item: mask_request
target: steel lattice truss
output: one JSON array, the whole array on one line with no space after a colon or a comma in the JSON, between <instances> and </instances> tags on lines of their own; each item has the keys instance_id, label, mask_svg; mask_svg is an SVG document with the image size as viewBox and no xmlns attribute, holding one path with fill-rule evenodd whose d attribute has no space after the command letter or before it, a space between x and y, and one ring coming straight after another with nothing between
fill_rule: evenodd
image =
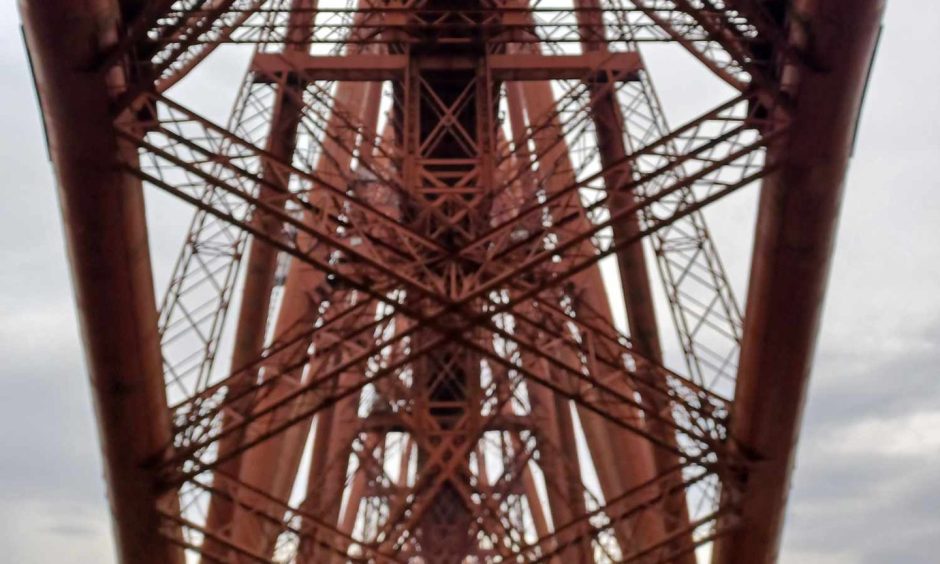
<instances>
[{"instance_id":1,"label":"steel lattice truss","mask_svg":"<svg viewBox=\"0 0 940 564\"><path fill-rule=\"evenodd\" d=\"M105 64L132 59L138 80L116 102L136 117L116 122L118 134L139 148L138 160L123 165L138 178L191 204L197 210L161 308L160 330L175 449L162 466L166 535L206 562L694 562L694 551L733 528L736 493L727 479L742 465L726 442L742 327L741 315L701 210L769 173L765 148L786 126L768 117L780 102L770 58L787 56L778 19L757 1L683 0L446 2L442 1L172 0L149 3ZM729 101L676 128L667 124L637 46L645 42L677 42L737 92ZM229 122L218 125L175 100L171 88L225 43L256 46ZM651 249L686 363L680 368L665 368L643 246ZM619 267L630 330L618 328L599 266L606 260ZM222 347L227 329L235 344Z\"/></svg>"}]
</instances>

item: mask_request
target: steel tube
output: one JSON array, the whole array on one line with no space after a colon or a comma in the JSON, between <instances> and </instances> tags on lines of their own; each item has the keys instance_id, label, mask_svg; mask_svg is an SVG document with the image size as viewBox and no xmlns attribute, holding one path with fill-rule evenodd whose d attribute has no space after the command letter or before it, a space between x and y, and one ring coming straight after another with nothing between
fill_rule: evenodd
<instances>
[{"instance_id":1,"label":"steel tube","mask_svg":"<svg viewBox=\"0 0 940 564\"><path fill-rule=\"evenodd\" d=\"M308 420L285 433L271 438L242 454L240 479L278 499L286 499L292 487L311 422ZM315 320L317 303L311 302L311 298L317 296L317 289L326 283L326 274L298 261L294 261L289 269L284 291L284 296L275 327L275 338L281 338L311 325ZM278 531L261 526L249 511L236 511L232 520L232 529L235 535L250 539L269 554ZM341 151L337 143L327 140L322 148L324 155L336 155L336 163L322 155L317 166L317 172L326 175L333 173L341 176L347 174L351 158L348 152ZM340 83L337 99L350 101L350 106L360 111L365 92L363 83ZM244 433L255 435L270 427L274 421L296 411L300 406L295 405L257 418ZM275 385L270 394L258 407L273 403L294 389L288 380ZM311 200L328 207L327 196L322 193L311 194ZM302 353L303 345L284 352L284 358L292 358ZM335 113L327 127L331 130L340 130ZM351 132L342 131L344 142L352 144ZM314 222L308 212L303 218L306 223ZM296 382L302 381L301 373L294 376ZM320 364L320 359L315 357L310 364Z\"/></svg>"},{"instance_id":2,"label":"steel tube","mask_svg":"<svg viewBox=\"0 0 940 564\"><path fill-rule=\"evenodd\" d=\"M793 22L791 40L797 48L806 50L814 65L791 65L783 69L782 81L796 103L791 115L779 117L791 121L789 132L770 146L768 158L780 167L765 180L761 194L739 372L730 432L732 444L752 462L740 474L740 528L717 543L713 561L717 564L773 562L777 555L795 449L827 281L843 187L866 79L878 36L885 0L809 0L796 3L799 23Z\"/></svg>"},{"instance_id":3,"label":"steel tube","mask_svg":"<svg viewBox=\"0 0 940 564\"><path fill-rule=\"evenodd\" d=\"M662 354L650 278L642 239L619 249L616 253L631 339L634 349L657 365L663 365ZM616 164L627 159L628 152L624 134L625 120L617 99L616 91L605 90L602 83L588 82L593 101L591 114L595 129L602 167L612 172L604 176L611 216L621 210L637 207L635 188L627 188L633 175L616 169ZM577 18L582 30L582 50L586 53L608 53L603 24L600 12L591 10L578 13ZM668 515L664 521L668 530L677 530L686 527L689 519L685 495L678 495L668 499L664 509ZM611 226L616 243L633 240L639 237L642 230L639 212L627 215ZM678 455L664 449L654 449L653 455L657 471L661 473L679 463ZM663 423L650 420L649 425L652 433L669 445L677 445L676 433ZM653 393L644 393L644 399L655 412L662 413L671 420L670 405ZM574 3L581 8L599 9L598 0L579 0ZM680 564L694 564L694 556L688 555L676 561ZM647 378L654 379L659 376L650 370Z\"/></svg>"},{"instance_id":4,"label":"steel tube","mask_svg":"<svg viewBox=\"0 0 940 564\"><path fill-rule=\"evenodd\" d=\"M233 349L231 367L233 371L240 370L256 361L262 354L279 250L255 237L250 244ZM285 162L292 163L297 137L297 130L304 110L298 102L305 87L302 83L285 83L278 86L271 122L271 130L266 148L271 154ZM213 495L210 501L205 528L225 537L234 512L235 506L222 497ZM259 198L282 209L285 205L281 194L288 190L287 179L281 180L277 172L268 165L262 167L262 178L280 189L265 185L261 185ZM302 42L312 33L312 12L291 14L292 27L300 42L285 46L286 50L297 51L310 46ZM276 240L280 235L283 225L268 214L258 214L251 220L263 233ZM243 394L254 382L257 375L255 370L245 370L231 385L229 394L233 396ZM223 456L239 447L243 433L236 432L224 437L219 444L219 453ZM224 474L238 476L242 457L234 457L220 466ZM236 413L249 408L251 397L247 395L232 407ZM293 6L300 9L309 4L310 0L295 0ZM226 413L222 421L223 430L230 425L230 415ZM212 539L207 537L206 546L212 549ZM227 489L224 480L218 487Z\"/></svg>"},{"instance_id":5,"label":"steel tube","mask_svg":"<svg viewBox=\"0 0 940 564\"><path fill-rule=\"evenodd\" d=\"M627 490L632 484L645 482L656 475L651 445L641 437L609 423L600 416L579 406L578 413L605 498L610 499ZM520 103L525 107L531 127L547 116L553 116L546 133L535 135L534 142L540 161L540 168L551 169L554 158L564 162L556 168L567 172L564 178L557 174L543 179L550 194L564 185L574 182L572 166L568 160L565 142L553 143L562 134L558 119L551 111L555 103L549 82L525 82L522 87L522 100L514 100L515 93L509 90L509 104ZM610 327L613 323L611 310L599 268L592 267L575 275L573 279L578 287L584 289L583 300L588 310L597 312ZM619 544L623 546L646 546L664 533L663 523L657 519L644 519L634 532L623 526L615 527ZM632 394L624 380L607 380L612 381L625 396ZM591 256L590 241L583 241L579 256ZM625 421L637 417L637 413L627 409L618 409ZM618 358L617 353L601 341L607 358ZM578 226L585 230L588 219L583 216L578 218Z\"/></svg>"},{"instance_id":6,"label":"steel tube","mask_svg":"<svg viewBox=\"0 0 940 564\"><path fill-rule=\"evenodd\" d=\"M171 429L166 400L141 181L123 172L119 163L136 161L136 149L116 136L110 107L112 96L124 90L128 80L119 68L103 74L89 71L102 54L120 40L122 12L135 8L112 0L97 0L33 2L22 0L19 5L48 137L49 152L54 165L89 376L91 381L118 556L121 562L140 564L182 564L182 550L168 540L179 535L179 527L162 521L160 513L179 514L175 493L159 494L157 468L172 448ZM129 114L117 119L134 119Z\"/></svg>"}]
</instances>

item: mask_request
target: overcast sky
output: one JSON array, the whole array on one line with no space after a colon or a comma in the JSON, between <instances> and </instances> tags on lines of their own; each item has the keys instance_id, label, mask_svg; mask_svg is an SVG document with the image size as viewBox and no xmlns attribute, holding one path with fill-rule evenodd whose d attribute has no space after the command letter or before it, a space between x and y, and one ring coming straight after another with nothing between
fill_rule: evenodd
<instances>
[{"instance_id":1,"label":"overcast sky","mask_svg":"<svg viewBox=\"0 0 940 564\"><path fill-rule=\"evenodd\" d=\"M936 564L940 548L940 297L940 175L940 66L935 42L940 38L940 7L934 0L890 0L880 52L869 91L849 181L786 527L782 560L783 564ZM0 560L18 564L56 562L113 563L109 521L91 405L76 322L58 208L13 1L0 6L0 317ZM746 267L749 240L731 218L720 213L709 216L732 272ZM667 106L681 120L690 89L681 73L655 68L656 56L649 63ZM152 241L161 263L174 257L181 233L171 232ZM753 208L754 189L730 209ZM187 222L182 215L171 220L175 226Z\"/></svg>"}]
</instances>

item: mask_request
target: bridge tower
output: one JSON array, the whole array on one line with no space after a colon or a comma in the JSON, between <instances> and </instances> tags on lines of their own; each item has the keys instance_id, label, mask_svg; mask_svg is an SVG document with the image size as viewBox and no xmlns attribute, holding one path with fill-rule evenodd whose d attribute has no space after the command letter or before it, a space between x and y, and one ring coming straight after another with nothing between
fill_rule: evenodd
<instances>
[{"instance_id":1,"label":"bridge tower","mask_svg":"<svg viewBox=\"0 0 940 564\"><path fill-rule=\"evenodd\" d=\"M99 427L119 559L134 564L286 562L304 563L663 562L763 563L775 561L843 186L884 0L72 0L19 1L55 172ZM683 124L669 124L642 54L650 43L673 43L728 87L728 99ZM755 236L746 301L740 306L704 217L710 205L740 190L760 190ZM166 228L160 216L145 221L144 187L167 193L192 208L192 222L162 299L156 297L148 234ZM211 78L227 52L244 55L247 66L239 83ZM212 119L220 98L236 99L227 120Z\"/></svg>"}]
</instances>

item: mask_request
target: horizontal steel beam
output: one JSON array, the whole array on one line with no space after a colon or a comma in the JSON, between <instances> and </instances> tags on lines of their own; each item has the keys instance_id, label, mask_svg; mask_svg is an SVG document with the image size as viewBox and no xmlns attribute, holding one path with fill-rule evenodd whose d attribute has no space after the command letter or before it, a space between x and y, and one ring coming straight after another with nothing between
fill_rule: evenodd
<instances>
[{"instance_id":1,"label":"horizontal steel beam","mask_svg":"<svg viewBox=\"0 0 940 564\"><path fill-rule=\"evenodd\" d=\"M621 81L633 80L642 68L643 62L638 52L598 53L576 55L540 55L532 54L490 55L485 59L493 79L505 81L524 81L580 79L605 80L609 77ZM408 59L407 55L391 55L355 54L332 56L321 56L298 52L256 53L251 68L255 71L259 82L274 82L279 75L292 74L304 81L330 80L347 81L379 81L403 79ZM437 71L474 70L479 63L479 58L464 56L421 57L420 64L422 70Z\"/></svg>"}]
</instances>

